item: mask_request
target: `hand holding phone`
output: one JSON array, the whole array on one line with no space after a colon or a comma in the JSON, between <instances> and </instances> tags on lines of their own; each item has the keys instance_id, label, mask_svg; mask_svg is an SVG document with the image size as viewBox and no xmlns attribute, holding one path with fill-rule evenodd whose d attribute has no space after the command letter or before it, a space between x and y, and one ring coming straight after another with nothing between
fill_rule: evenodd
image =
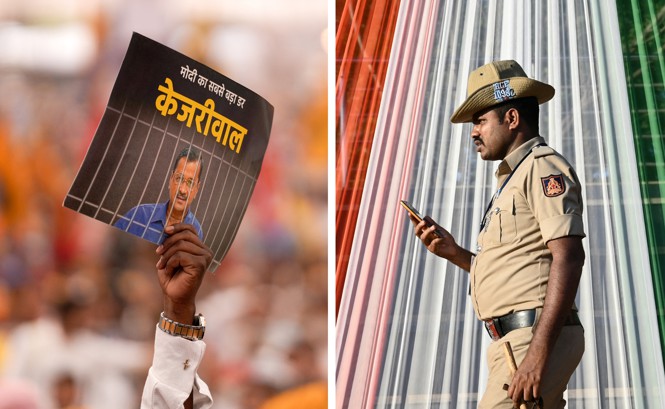
<instances>
[{"instance_id":1,"label":"hand holding phone","mask_svg":"<svg viewBox=\"0 0 665 409\"><path fill-rule=\"evenodd\" d=\"M401 200L400 203L408 212L411 217L411 221L414 225L415 234L425 246L429 252L448 260L466 271L470 271L473 254L457 244L454 237L445 229L428 216L423 217L414 207L405 200Z\"/></svg>"},{"instance_id":2,"label":"hand holding phone","mask_svg":"<svg viewBox=\"0 0 665 409\"><path fill-rule=\"evenodd\" d=\"M421 216L420 214L411 204L404 200L400 200L401 205L419 222L425 221L426 226L430 226L435 225L431 218ZM443 237L443 233L439 232L438 229L433 232L438 237Z\"/></svg>"}]
</instances>

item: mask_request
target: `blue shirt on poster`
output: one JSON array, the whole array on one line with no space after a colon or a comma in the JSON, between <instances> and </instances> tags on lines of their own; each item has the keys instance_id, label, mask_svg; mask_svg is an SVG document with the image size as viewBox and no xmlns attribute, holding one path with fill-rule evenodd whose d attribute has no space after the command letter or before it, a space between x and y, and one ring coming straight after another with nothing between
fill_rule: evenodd
<instances>
[{"instance_id":1,"label":"blue shirt on poster","mask_svg":"<svg viewBox=\"0 0 665 409\"><path fill-rule=\"evenodd\" d=\"M156 244L161 244L166 236L163 231L166 226L167 217L168 201L167 203L147 204L141 204L129 210L125 215L121 217L115 222L114 226L132 234L150 241ZM193 225L200 239L203 240L203 233L200 224L192 212L188 210L184 223Z\"/></svg>"}]
</instances>

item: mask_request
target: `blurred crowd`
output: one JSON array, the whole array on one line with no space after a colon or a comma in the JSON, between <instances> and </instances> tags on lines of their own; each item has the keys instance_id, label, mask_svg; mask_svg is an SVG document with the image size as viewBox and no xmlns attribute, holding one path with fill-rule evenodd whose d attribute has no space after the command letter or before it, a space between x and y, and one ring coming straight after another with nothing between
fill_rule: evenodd
<instances>
[{"instance_id":1,"label":"blurred crowd","mask_svg":"<svg viewBox=\"0 0 665 409\"><path fill-rule=\"evenodd\" d=\"M271 137L257 187L234 244L219 269L205 278L196 307L207 318L206 355L199 373L211 387L216 408L298 408L291 399L315 409L327 383L327 124L325 35L327 2L306 0L257 1L200 1L195 8L173 1L90 1L0 0L0 180L0 408L75 409L138 408L141 391L152 357L152 342L163 299L155 276L155 246L61 206L102 115L132 31L140 32L212 67L262 95L276 107ZM304 7L306 18L274 11Z\"/></svg>"}]
</instances>

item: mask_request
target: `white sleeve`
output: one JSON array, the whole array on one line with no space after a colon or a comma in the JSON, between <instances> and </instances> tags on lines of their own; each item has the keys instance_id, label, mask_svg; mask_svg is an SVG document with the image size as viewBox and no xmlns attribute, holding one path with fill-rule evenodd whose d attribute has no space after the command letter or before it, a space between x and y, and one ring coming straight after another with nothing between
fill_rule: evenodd
<instances>
[{"instance_id":1,"label":"white sleeve","mask_svg":"<svg viewBox=\"0 0 665 409\"><path fill-rule=\"evenodd\" d=\"M146 380L141 401L141 409L182 409L184 402L194 390L194 409L207 409L212 407L212 397L208 387L198 375L197 371L204 354L206 344L202 341L190 341L180 337L167 334L157 327L156 329L153 361Z\"/></svg>"}]
</instances>

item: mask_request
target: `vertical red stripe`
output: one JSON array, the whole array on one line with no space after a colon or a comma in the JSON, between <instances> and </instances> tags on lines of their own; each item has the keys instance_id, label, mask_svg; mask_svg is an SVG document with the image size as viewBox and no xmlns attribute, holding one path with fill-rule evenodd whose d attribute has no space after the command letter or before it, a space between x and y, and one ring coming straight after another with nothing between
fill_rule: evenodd
<instances>
[{"instance_id":1,"label":"vertical red stripe","mask_svg":"<svg viewBox=\"0 0 665 409\"><path fill-rule=\"evenodd\" d=\"M399 0L337 0L336 64L337 72L336 89L337 93L336 194L336 315L339 310L339 306L344 285L360 202L378 114L400 2Z\"/></svg>"}]
</instances>

